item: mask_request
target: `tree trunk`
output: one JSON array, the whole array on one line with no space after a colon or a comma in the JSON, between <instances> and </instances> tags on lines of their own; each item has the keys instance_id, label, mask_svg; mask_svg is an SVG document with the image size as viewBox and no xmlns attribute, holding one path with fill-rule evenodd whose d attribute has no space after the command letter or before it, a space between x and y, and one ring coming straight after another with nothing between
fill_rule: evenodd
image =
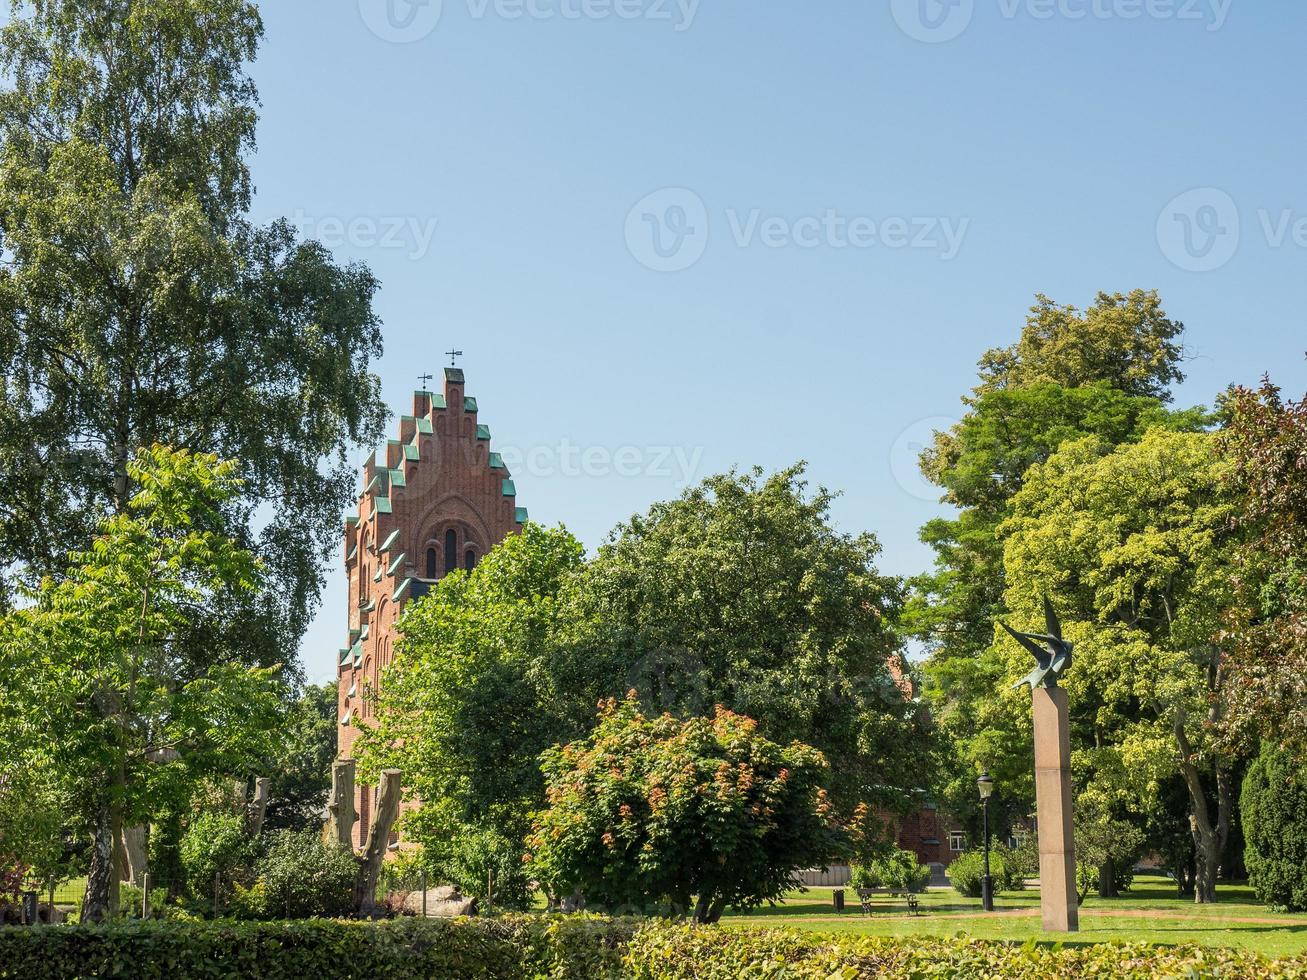
<instances>
[{"instance_id":1,"label":"tree trunk","mask_svg":"<svg viewBox=\"0 0 1307 980\"><path fill-rule=\"evenodd\" d=\"M120 880L140 884L148 870L148 828L143 825L123 829L120 841L122 866L119 870Z\"/></svg>"},{"instance_id":2,"label":"tree trunk","mask_svg":"<svg viewBox=\"0 0 1307 980\"><path fill-rule=\"evenodd\" d=\"M1212 821L1207 798L1195 760L1196 756L1185 730L1186 717L1181 709L1173 715L1173 729L1180 754L1180 769L1190 796L1190 828L1195 847L1195 866L1194 899L1196 904L1208 904L1215 901L1215 888L1221 859L1228 838L1233 797L1230 772L1221 767L1219 759L1215 767L1217 787L1217 819ZM1209 691L1219 691L1221 682L1219 665L1215 660L1209 671ZM1214 697L1208 720L1219 719L1216 701Z\"/></svg>"},{"instance_id":3,"label":"tree trunk","mask_svg":"<svg viewBox=\"0 0 1307 980\"><path fill-rule=\"evenodd\" d=\"M114 847L109 803L106 799L99 805L92 837L92 848L80 920L84 923L102 923L108 920L112 913L110 905L114 882Z\"/></svg>"},{"instance_id":4,"label":"tree trunk","mask_svg":"<svg viewBox=\"0 0 1307 980\"><path fill-rule=\"evenodd\" d=\"M353 828L358 816L354 807L355 763L353 759L336 760L332 768L332 788L328 803L329 818L328 827L328 839L353 852Z\"/></svg>"},{"instance_id":5,"label":"tree trunk","mask_svg":"<svg viewBox=\"0 0 1307 980\"><path fill-rule=\"evenodd\" d=\"M1109 858L1099 867L1098 888L1098 896L1102 898L1113 898L1118 897L1116 882L1115 865L1113 859Z\"/></svg>"},{"instance_id":6,"label":"tree trunk","mask_svg":"<svg viewBox=\"0 0 1307 980\"><path fill-rule=\"evenodd\" d=\"M390 834L398 814L402 795L400 770L391 769L382 772L379 798L372 820L363 854L360 859L360 868L355 891L356 907L362 916L372 917L376 909L376 890L383 861L388 850Z\"/></svg>"},{"instance_id":7,"label":"tree trunk","mask_svg":"<svg viewBox=\"0 0 1307 980\"><path fill-rule=\"evenodd\" d=\"M270 796L271 779L267 777L260 777L255 780L254 797L248 808L247 828L249 835L256 838L260 835L265 818Z\"/></svg>"}]
</instances>

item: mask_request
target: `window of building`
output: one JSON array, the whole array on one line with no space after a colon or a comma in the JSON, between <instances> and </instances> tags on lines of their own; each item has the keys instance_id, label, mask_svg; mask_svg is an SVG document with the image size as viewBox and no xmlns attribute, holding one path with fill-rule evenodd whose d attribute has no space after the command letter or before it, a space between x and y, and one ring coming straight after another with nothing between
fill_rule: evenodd
<instances>
[{"instance_id":1,"label":"window of building","mask_svg":"<svg viewBox=\"0 0 1307 980\"><path fill-rule=\"evenodd\" d=\"M476 553L474 549L468 549L465 553L465 569L469 572L476 568L477 558Z\"/></svg>"},{"instance_id":2,"label":"window of building","mask_svg":"<svg viewBox=\"0 0 1307 980\"><path fill-rule=\"evenodd\" d=\"M950 851L955 852L961 852L965 850L966 842L965 832L960 831L954 831L949 833L949 843Z\"/></svg>"},{"instance_id":3,"label":"window of building","mask_svg":"<svg viewBox=\"0 0 1307 980\"><path fill-rule=\"evenodd\" d=\"M448 574L455 570L457 566L457 535L455 529L451 529L446 532L445 539L445 553L444 574Z\"/></svg>"},{"instance_id":4,"label":"window of building","mask_svg":"<svg viewBox=\"0 0 1307 980\"><path fill-rule=\"evenodd\" d=\"M436 548L428 548L426 555L426 562L425 577L428 579L436 579L438 572L438 560Z\"/></svg>"}]
</instances>

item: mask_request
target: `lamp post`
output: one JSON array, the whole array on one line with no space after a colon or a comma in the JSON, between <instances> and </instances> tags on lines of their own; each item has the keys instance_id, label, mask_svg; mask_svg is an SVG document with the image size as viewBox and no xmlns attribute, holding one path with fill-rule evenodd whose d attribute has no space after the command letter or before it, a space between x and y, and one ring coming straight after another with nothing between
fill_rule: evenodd
<instances>
[{"instance_id":1,"label":"lamp post","mask_svg":"<svg viewBox=\"0 0 1307 980\"><path fill-rule=\"evenodd\" d=\"M977 780L977 785L983 808L983 841L984 871L982 879L982 908L986 911L993 911L993 881L990 870L990 840L989 817L989 801L993 791L993 780L986 770Z\"/></svg>"}]
</instances>

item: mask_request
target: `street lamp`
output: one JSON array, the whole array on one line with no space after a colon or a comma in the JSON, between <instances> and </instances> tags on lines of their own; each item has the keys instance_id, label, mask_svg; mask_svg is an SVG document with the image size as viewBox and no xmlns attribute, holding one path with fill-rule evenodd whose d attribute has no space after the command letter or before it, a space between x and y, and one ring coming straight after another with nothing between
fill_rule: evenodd
<instances>
[{"instance_id":1,"label":"street lamp","mask_svg":"<svg viewBox=\"0 0 1307 980\"><path fill-rule=\"evenodd\" d=\"M986 770L977 780L977 785L983 808L983 838L984 872L982 879L982 908L986 911L993 911L993 881L990 871L990 841L989 818L989 801L993 792L994 782Z\"/></svg>"}]
</instances>

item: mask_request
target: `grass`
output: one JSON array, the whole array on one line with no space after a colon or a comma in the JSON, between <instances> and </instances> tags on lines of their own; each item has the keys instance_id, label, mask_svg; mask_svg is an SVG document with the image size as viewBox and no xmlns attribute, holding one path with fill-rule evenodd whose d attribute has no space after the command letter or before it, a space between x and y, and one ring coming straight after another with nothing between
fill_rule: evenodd
<instances>
[{"instance_id":1,"label":"grass","mask_svg":"<svg viewBox=\"0 0 1307 980\"><path fill-rule=\"evenodd\" d=\"M1165 944L1189 943L1250 949L1273 957L1307 952L1307 916L1280 915L1259 904L1247 885L1218 885L1218 903L1202 907L1176 897L1175 885L1164 877L1139 876L1131 890L1116 899L1088 898L1080 910L1080 932L1066 938L1067 945L1119 941ZM846 889L846 911L841 914L833 911L832 888L816 888L788 894L781 904L745 914L727 915L722 922L737 926L762 926L870 936L960 936L1018 942L1057 939L1042 932L1037 889L997 895L995 913L982 912L979 899L966 899L950 889L931 889L921 897L921 915L910 915L903 901L879 895L872 900L875 910L870 917L862 915L855 890Z\"/></svg>"}]
</instances>

